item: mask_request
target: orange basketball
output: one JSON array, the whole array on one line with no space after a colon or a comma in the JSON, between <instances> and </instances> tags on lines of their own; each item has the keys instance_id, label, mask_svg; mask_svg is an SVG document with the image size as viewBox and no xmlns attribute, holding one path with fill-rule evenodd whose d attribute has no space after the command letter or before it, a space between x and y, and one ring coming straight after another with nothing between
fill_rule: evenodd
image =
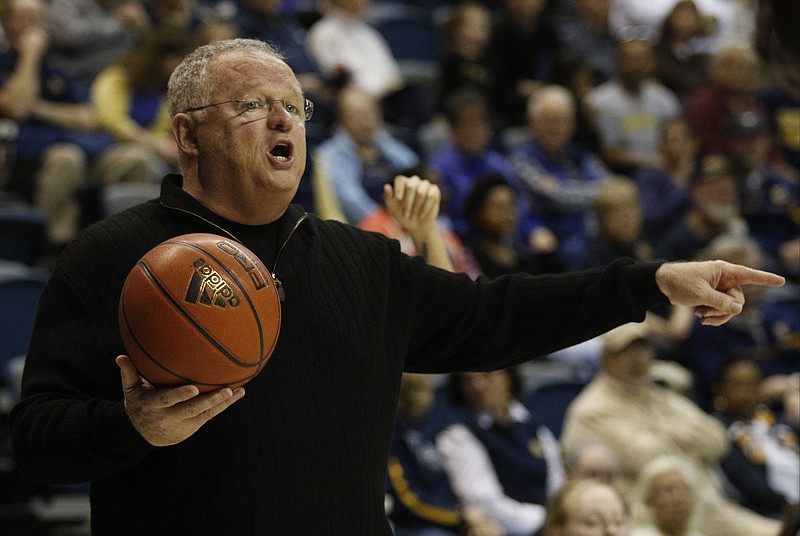
<instances>
[{"instance_id":1,"label":"orange basketball","mask_svg":"<svg viewBox=\"0 0 800 536\"><path fill-rule=\"evenodd\" d=\"M251 251L231 239L211 234L196 233L175 237L156 246L140 259L126 278L119 301L119 320L121 336L127 352L142 376L155 385L163 387L194 384L203 392L227 386L233 388L245 384L260 372L274 350L281 324L281 311L279 295L269 271Z\"/></svg>"}]
</instances>

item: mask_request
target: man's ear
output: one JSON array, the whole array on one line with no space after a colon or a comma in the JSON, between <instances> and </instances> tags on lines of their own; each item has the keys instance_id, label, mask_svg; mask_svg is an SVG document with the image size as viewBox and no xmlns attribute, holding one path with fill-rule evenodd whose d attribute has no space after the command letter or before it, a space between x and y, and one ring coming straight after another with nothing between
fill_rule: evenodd
<instances>
[{"instance_id":1,"label":"man's ear","mask_svg":"<svg viewBox=\"0 0 800 536\"><path fill-rule=\"evenodd\" d=\"M192 156L197 156L198 152L198 143L196 129L197 125L190 115L185 113L177 113L172 120L172 131L178 148L181 153Z\"/></svg>"}]
</instances>

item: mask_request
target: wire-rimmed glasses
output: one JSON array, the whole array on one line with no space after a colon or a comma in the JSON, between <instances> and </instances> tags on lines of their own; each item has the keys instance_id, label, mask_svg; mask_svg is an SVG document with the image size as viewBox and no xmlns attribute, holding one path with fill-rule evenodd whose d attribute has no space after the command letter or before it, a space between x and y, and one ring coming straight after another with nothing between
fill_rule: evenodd
<instances>
[{"instance_id":1,"label":"wire-rimmed glasses","mask_svg":"<svg viewBox=\"0 0 800 536\"><path fill-rule=\"evenodd\" d=\"M209 108L231 103L235 103L239 104L239 111L238 116L245 116L249 119L254 120L259 120L268 117L272 111L276 103L280 103L284 110L293 118L294 122L301 125L313 117L314 103L307 98L303 99L303 104L302 108L284 99L275 99L264 102L258 100L245 97L244 99L233 99L199 106L186 109L184 113L194 112Z\"/></svg>"}]
</instances>

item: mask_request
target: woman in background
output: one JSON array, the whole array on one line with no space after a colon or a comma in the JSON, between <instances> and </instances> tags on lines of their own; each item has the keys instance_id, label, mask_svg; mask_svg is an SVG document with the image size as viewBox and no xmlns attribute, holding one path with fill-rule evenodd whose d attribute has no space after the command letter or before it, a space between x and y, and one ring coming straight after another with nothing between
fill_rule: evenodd
<instances>
[{"instance_id":1,"label":"woman in background","mask_svg":"<svg viewBox=\"0 0 800 536\"><path fill-rule=\"evenodd\" d=\"M121 181L159 182L164 174L177 169L178 152L172 136L171 118L166 97L167 82L171 73L184 56L192 49L195 43L190 35L181 30L164 26L151 31L123 58L102 70L95 79L91 88L91 101L103 129L110 133L116 141L116 146L101 157L112 163L113 175L102 177L105 183Z\"/></svg>"},{"instance_id":2,"label":"woman in background","mask_svg":"<svg viewBox=\"0 0 800 536\"><path fill-rule=\"evenodd\" d=\"M523 383L515 368L489 372L470 372L453 374L450 380L451 400L456 407L465 410L460 418L437 435L436 445L444 460L454 491L464 504L477 506L502 525L507 536L528 536L543 528L547 498L564 483L564 474L557 440L550 430L538 422L536 417L519 401Z\"/></svg>"}]
</instances>

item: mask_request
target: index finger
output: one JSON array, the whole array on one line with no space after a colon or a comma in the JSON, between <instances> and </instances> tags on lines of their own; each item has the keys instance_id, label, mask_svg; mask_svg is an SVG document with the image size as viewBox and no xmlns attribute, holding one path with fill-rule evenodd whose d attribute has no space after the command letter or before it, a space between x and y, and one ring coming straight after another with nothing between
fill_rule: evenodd
<instances>
[{"instance_id":1,"label":"index finger","mask_svg":"<svg viewBox=\"0 0 800 536\"><path fill-rule=\"evenodd\" d=\"M763 285L773 287L779 287L785 285L785 278L779 275L773 273L733 264L729 264L727 269L731 272L728 275L733 278L733 285Z\"/></svg>"}]
</instances>

